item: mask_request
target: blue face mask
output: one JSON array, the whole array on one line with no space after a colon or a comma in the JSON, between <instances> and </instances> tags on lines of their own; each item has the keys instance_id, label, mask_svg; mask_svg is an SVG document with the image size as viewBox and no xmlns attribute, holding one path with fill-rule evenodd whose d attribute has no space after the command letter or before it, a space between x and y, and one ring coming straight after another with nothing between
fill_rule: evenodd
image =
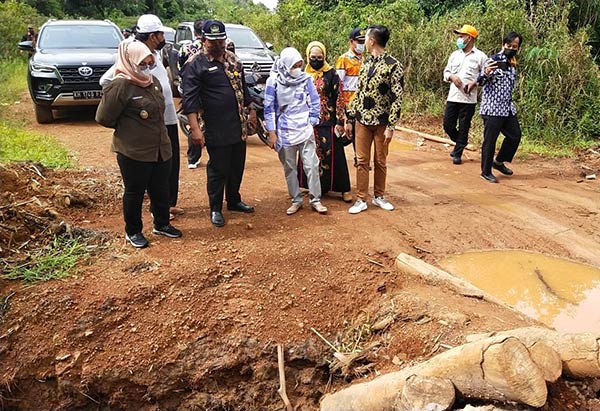
<instances>
[{"instance_id":1,"label":"blue face mask","mask_svg":"<svg viewBox=\"0 0 600 411\"><path fill-rule=\"evenodd\" d=\"M463 38L457 38L456 43L457 48L461 50L463 50L467 45Z\"/></svg>"}]
</instances>

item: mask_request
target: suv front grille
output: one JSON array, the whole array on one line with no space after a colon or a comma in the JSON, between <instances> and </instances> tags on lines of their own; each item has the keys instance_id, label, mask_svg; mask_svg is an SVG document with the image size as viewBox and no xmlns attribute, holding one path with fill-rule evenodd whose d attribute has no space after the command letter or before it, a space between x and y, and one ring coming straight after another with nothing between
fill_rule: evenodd
<instances>
[{"instance_id":1,"label":"suv front grille","mask_svg":"<svg viewBox=\"0 0 600 411\"><path fill-rule=\"evenodd\" d=\"M262 62L244 61L243 63L244 71L247 72L253 72L253 67L255 68L260 67L259 73L268 75L270 72L273 62Z\"/></svg>"},{"instance_id":2,"label":"suv front grille","mask_svg":"<svg viewBox=\"0 0 600 411\"><path fill-rule=\"evenodd\" d=\"M93 83L99 86L99 81L101 77L111 66L87 66L93 69L93 73L89 76L85 77L78 73L78 69L82 66L70 66L68 67L60 67L59 72L63 79L65 84L89 84Z\"/></svg>"}]
</instances>

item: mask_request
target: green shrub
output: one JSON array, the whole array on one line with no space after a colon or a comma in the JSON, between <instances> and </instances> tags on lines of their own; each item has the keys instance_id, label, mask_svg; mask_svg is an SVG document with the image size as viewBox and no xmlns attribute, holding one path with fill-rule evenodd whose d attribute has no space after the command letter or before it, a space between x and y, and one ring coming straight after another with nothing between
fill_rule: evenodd
<instances>
[{"instance_id":1,"label":"green shrub","mask_svg":"<svg viewBox=\"0 0 600 411\"><path fill-rule=\"evenodd\" d=\"M45 19L37 13L36 9L15 0L8 0L0 3L0 37L2 40L0 43L0 59L19 56L20 54L17 48L18 43L30 24L37 28L42 24ZM23 56L26 58L27 54Z\"/></svg>"}]
</instances>

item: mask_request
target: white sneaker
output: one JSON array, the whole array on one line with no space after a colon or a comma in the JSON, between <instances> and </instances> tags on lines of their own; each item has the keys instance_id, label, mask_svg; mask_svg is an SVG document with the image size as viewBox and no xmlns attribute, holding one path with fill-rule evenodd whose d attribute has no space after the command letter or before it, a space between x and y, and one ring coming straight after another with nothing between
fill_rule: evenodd
<instances>
[{"instance_id":1,"label":"white sneaker","mask_svg":"<svg viewBox=\"0 0 600 411\"><path fill-rule=\"evenodd\" d=\"M200 166L201 161L200 159L195 163L188 164L188 169L194 169L198 168L199 164Z\"/></svg>"},{"instance_id":2,"label":"white sneaker","mask_svg":"<svg viewBox=\"0 0 600 411\"><path fill-rule=\"evenodd\" d=\"M394 210L394 206L383 197L374 197L372 201L373 204L385 210L390 211Z\"/></svg>"},{"instance_id":3,"label":"white sneaker","mask_svg":"<svg viewBox=\"0 0 600 411\"><path fill-rule=\"evenodd\" d=\"M316 211L321 214L326 214L328 210L321 202L314 202L316 203L311 203L312 208Z\"/></svg>"},{"instance_id":4,"label":"white sneaker","mask_svg":"<svg viewBox=\"0 0 600 411\"><path fill-rule=\"evenodd\" d=\"M354 204L351 208L350 206L349 213L352 214L357 214L361 212L366 210L368 207L366 202L360 199L358 199Z\"/></svg>"}]
</instances>

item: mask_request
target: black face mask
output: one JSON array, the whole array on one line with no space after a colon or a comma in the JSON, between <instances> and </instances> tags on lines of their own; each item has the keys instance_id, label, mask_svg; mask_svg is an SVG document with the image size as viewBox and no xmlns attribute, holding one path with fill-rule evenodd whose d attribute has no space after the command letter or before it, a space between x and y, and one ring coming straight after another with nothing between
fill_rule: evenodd
<instances>
[{"instance_id":1,"label":"black face mask","mask_svg":"<svg viewBox=\"0 0 600 411\"><path fill-rule=\"evenodd\" d=\"M221 44L214 44L207 48L208 53L214 58L218 58L222 56L225 52L226 48L225 47L220 45Z\"/></svg>"},{"instance_id":2,"label":"black face mask","mask_svg":"<svg viewBox=\"0 0 600 411\"><path fill-rule=\"evenodd\" d=\"M505 56L509 59L511 59L517 54L517 50L511 49L504 49L503 52Z\"/></svg>"},{"instance_id":3,"label":"black face mask","mask_svg":"<svg viewBox=\"0 0 600 411\"><path fill-rule=\"evenodd\" d=\"M309 63L311 67L315 70L320 70L324 65L324 60L310 60Z\"/></svg>"},{"instance_id":4,"label":"black face mask","mask_svg":"<svg viewBox=\"0 0 600 411\"><path fill-rule=\"evenodd\" d=\"M159 51L165 46L166 42L164 39L162 42L161 42L156 46L156 50L160 50Z\"/></svg>"}]
</instances>

